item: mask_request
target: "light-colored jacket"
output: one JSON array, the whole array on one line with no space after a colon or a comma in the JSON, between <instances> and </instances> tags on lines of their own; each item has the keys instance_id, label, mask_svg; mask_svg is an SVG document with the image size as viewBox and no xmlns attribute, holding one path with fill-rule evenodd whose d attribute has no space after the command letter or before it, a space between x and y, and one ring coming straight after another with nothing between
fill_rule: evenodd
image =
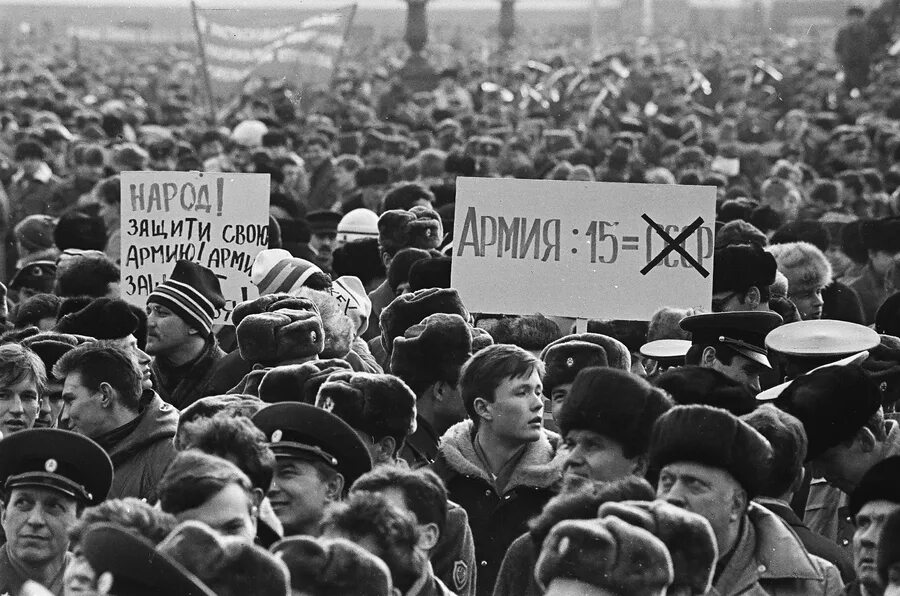
<instances>
[{"instance_id":1,"label":"light-colored jacket","mask_svg":"<svg viewBox=\"0 0 900 596\"><path fill-rule=\"evenodd\" d=\"M736 548L736 553L745 547L750 550L749 562L738 556L733 556L722 572L708 596L836 596L842 594L843 586L838 570L833 565L818 557L809 554L798 537L783 520L760 505L752 502L747 513L747 521ZM729 586L721 585L727 576ZM734 565L740 565L741 569L735 569Z\"/></svg>"}]
</instances>

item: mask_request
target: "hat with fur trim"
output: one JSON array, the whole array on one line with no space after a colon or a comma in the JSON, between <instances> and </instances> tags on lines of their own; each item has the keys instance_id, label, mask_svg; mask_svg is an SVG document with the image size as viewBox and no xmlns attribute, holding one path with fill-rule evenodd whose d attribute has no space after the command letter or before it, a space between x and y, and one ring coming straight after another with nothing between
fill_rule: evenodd
<instances>
[{"instance_id":1,"label":"hat with fur trim","mask_svg":"<svg viewBox=\"0 0 900 596\"><path fill-rule=\"evenodd\" d=\"M419 323L428 316L437 313L456 314L468 320L469 314L455 289L425 289L399 296L383 309L380 316L381 342L387 354L391 354L394 339L404 334L407 329Z\"/></svg>"},{"instance_id":2,"label":"hat with fur trim","mask_svg":"<svg viewBox=\"0 0 900 596\"><path fill-rule=\"evenodd\" d=\"M830 263L822 251L810 243L804 242L795 242L770 246L766 250L775 257L779 271L787 277L789 286L789 295L794 295L823 288L832 282L832 269Z\"/></svg>"},{"instance_id":3,"label":"hat with fur trim","mask_svg":"<svg viewBox=\"0 0 900 596\"><path fill-rule=\"evenodd\" d=\"M728 411L703 405L675 406L660 417L653 429L648 454L652 477L656 477L665 465L676 462L692 462L718 468L729 473L744 489L751 499L758 495L767 480L773 455L771 446L760 433ZM723 445L729 445L729 449L723 449Z\"/></svg>"},{"instance_id":4,"label":"hat with fur trim","mask_svg":"<svg viewBox=\"0 0 900 596\"><path fill-rule=\"evenodd\" d=\"M379 244L384 251L392 255L404 248L437 249L443 240L443 233L442 224L439 216L433 209L417 206L408 211L400 210L390 210L381 215L378 222Z\"/></svg>"},{"instance_id":5,"label":"hat with fur trim","mask_svg":"<svg viewBox=\"0 0 900 596\"><path fill-rule=\"evenodd\" d=\"M544 391L546 395L550 395L554 389L560 385L572 383L580 370L589 367L604 367L609 366L606 350L603 342L593 338L610 338L596 334L583 334L583 339L576 339L572 336L563 337L547 346L541 353L541 358L545 364L545 374L543 380Z\"/></svg>"},{"instance_id":6,"label":"hat with fur trim","mask_svg":"<svg viewBox=\"0 0 900 596\"><path fill-rule=\"evenodd\" d=\"M139 320L132 311L128 303L121 299L103 297L92 300L85 308L64 316L56 323L55 330L60 333L89 336L98 339L121 339L133 334L137 331Z\"/></svg>"},{"instance_id":7,"label":"hat with fur trim","mask_svg":"<svg viewBox=\"0 0 900 596\"><path fill-rule=\"evenodd\" d=\"M258 252L251 269L251 281L258 289L260 295L283 293L295 295L299 290L314 273L322 273L321 269L314 264L303 259L296 258L289 252L283 249L269 249Z\"/></svg>"},{"instance_id":8,"label":"hat with fur trim","mask_svg":"<svg viewBox=\"0 0 900 596\"><path fill-rule=\"evenodd\" d=\"M232 314L232 320L236 326L236 335L241 357L248 362L270 365L314 359L324 350L324 335L323 324L317 308L311 300L283 294L268 294L257 299L238 304Z\"/></svg>"},{"instance_id":9,"label":"hat with fur trim","mask_svg":"<svg viewBox=\"0 0 900 596\"><path fill-rule=\"evenodd\" d=\"M566 520L556 525L545 540L537 562L535 574L538 583L547 594L554 594L561 582L572 588L567 593L591 594L595 592L623 596L663 596L674 577L671 557L663 542L646 530L627 523L615 517L602 519L584 520Z\"/></svg>"},{"instance_id":10,"label":"hat with fur trim","mask_svg":"<svg viewBox=\"0 0 900 596\"><path fill-rule=\"evenodd\" d=\"M558 422L563 437L573 430L589 430L614 440L620 444L628 458L646 453L652 429L656 420L674 404L662 390L651 385L643 379L629 372L605 367L583 368L575 377L561 410Z\"/></svg>"},{"instance_id":11,"label":"hat with fur trim","mask_svg":"<svg viewBox=\"0 0 900 596\"><path fill-rule=\"evenodd\" d=\"M258 395L264 402L273 403L288 401L298 401L315 405L318 390L331 374L338 372L352 370L350 366L345 360L337 359L328 359L275 367L266 371L259 384Z\"/></svg>"},{"instance_id":12,"label":"hat with fur trim","mask_svg":"<svg viewBox=\"0 0 900 596\"><path fill-rule=\"evenodd\" d=\"M713 279L713 293L728 292L745 292L751 287L756 287L761 290L773 284L778 266L774 257L760 246L754 244L731 245L715 251L714 259L715 265Z\"/></svg>"},{"instance_id":13,"label":"hat with fur trim","mask_svg":"<svg viewBox=\"0 0 900 596\"><path fill-rule=\"evenodd\" d=\"M598 518L616 517L629 524L649 531L666 545L673 562L674 578L670 590L674 592L684 588L688 589L690 594L700 595L707 594L711 587L718 557L716 537L708 521L700 515L690 512L666 502L657 500L648 502L642 501L608 502L601 505L598 511Z\"/></svg>"},{"instance_id":14,"label":"hat with fur trim","mask_svg":"<svg viewBox=\"0 0 900 596\"><path fill-rule=\"evenodd\" d=\"M40 357L44 364L48 377L53 377L52 372L53 368L62 356L80 344L79 338L73 335L54 332L42 332L19 341L23 346L27 347L33 351Z\"/></svg>"},{"instance_id":15,"label":"hat with fur trim","mask_svg":"<svg viewBox=\"0 0 900 596\"><path fill-rule=\"evenodd\" d=\"M747 386L729 377L720 371L696 365L687 365L667 370L653 379L652 384L667 392L678 405L700 404L724 409L738 416L751 412L756 406L756 399Z\"/></svg>"},{"instance_id":16,"label":"hat with fur trim","mask_svg":"<svg viewBox=\"0 0 900 596\"><path fill-rule=\"evenodd\" d=\"M175 528L157 547L157 551L178 562L217 594L252 594L262 596L283 596L291 591L288 569L280 558L247 540L221 535L200 521L185 521Z\"/></svg>"},{"instance_id":17,"label":"hat with fur trim","mask_svg":"<svg viewBox=\"0 0 900 596\"><path fill-rule=\"evenodd\" d=\"M449 257L436 257L425 260L415 262L410 268L408 276L410 290L415 291L428 288L451 288L451 273L452 259Z\"/></svg>"},{"instance_id":18,"label":"hat with fur trim","mask_svg":"<svg viewBox=\"0 0 900 596\"><path fill-rule=\"evenodd\" d=\"M387 272L387 278L388 284L392 291L396 294L402 284L409 282L409 275L411 267L419 261L431 259L433 255L427 250L415 248L405 248L400 250L395 254L388 267Z\"/></svg>"},{"instance_id":19,"label":"hat with fur trim","mask_svg":"<svg viewBox=\"0 0 900 596\"><path fill-rule=\"evenodd\" d=\"M363 596L392 596L392 578L389 570L383 561L356 544L342 539L325 540L306 536L293 536L277 542L270 550L284 561L290 573L292 588L298 592L312 596L350 595Z\"/></svg>"},{"instance_id":20,"label":"hat with fur trim","mask_svg":"<svg viewBox=\"0 0 900 596\"><path fill-rule=\"evenodd\" d=\"M317 397L316 406L332 413L342 419L353 428L370 435L376 439L391 436L400 441L416 430L416 396L402 380L394 375L347 372L337 372L330 376L320 388Z\"/></svg>"},{"instance_id":21,"label":"hat with fur trim","mask_svg":"<svg viewBox=\"0 0 900 596\"><path fill-rule=\"evenodd\" d=\"M442 381L455 386L458 381L460 369L473 352L473 344L472 329L462 317L456 314L437 313L429 316L406 330L404 334L394 339L390 367L390 372L400 378L418 395L434 383Z\"/></svg>"},{"instance_id":22,"label":"hat with fur trim","mask_svg":"<svg viewBox=\"0 0 900 596\"><path fill-rule=\"evenodd\" d=\"M548 366L547 373L550 374L551 354L556 354L563 344L578 342L592 344L602 348L606 357L606 362L601 364L586 364L582 366L571 375L573 380L579 369L585 366L607 366L621 370L630 370L631 364L631 355L627 347L621 342L615 338L597 333L583 333L581 334L571 334L558 339L546 346L541 354L542 358ZM568 369L575 368L568 366L568 355L565 361L560 362Z\"/></svg>"}]
</instances>

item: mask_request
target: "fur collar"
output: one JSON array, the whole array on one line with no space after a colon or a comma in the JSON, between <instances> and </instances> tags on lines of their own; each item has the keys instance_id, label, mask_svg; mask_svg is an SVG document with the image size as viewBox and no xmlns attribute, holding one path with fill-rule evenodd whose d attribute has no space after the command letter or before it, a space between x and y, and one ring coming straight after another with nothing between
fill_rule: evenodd
<instances>
[{"instance_id":1,"label":"fur collar","mask_svg":"<svg viewBox=\"0 0 900 596\"><path fill-rule=\"evenodd\" d=\"M564 454L560 448L560 436L545 429L542 436L539 440L528 445L505 491L507 492L517 487L548 488L561 479ZM492 485L493 482L482 468L473 443L474 439L473 424L471 420L467 419L449 428L441 438L439 450L450 469L458 474L477 477Z\"/></svg>"}]
</instances>

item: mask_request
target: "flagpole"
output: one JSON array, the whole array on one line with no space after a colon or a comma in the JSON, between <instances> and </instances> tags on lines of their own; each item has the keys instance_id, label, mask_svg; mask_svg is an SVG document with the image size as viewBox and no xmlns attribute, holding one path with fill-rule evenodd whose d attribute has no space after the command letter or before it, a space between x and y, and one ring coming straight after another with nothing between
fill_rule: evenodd
<instances>
[{"instance_id":1,"label":"flagpole","mask_svg":"<svg viewBox=\"0 0 900 596\"><path fill-rule=\"evenodd\" d=\"M195 0L191 0L191 4L192 20L198 44L199 55L203 72L209 112L208 118L214 127L217 123L217 118L207 60L204 41L201 32L197 12L197 8Z\"/></svg>"},{"instance_id":2,"label":"flagpole","mask_svg":"<svg viewBox=\"0 0 900 596\"><path fill-rule=\"evenodd\" d=\"M329 83L329 88L333 88L334 82L343 57L344 49L347 43L358 5L354 2L350 7L350 13L346 25L341 46L338 51L332 71Z\"/></svg>"}]
</instances>

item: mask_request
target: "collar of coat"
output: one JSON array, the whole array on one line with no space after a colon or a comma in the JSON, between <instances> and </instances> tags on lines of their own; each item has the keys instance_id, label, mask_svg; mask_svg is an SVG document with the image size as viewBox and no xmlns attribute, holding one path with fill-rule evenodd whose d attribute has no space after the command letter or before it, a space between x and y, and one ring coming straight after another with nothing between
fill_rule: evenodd
<instances>
[{"instance_id":1,"label":"collar of coat","mask_svg":"<svg viewBox=\"0 0 900 596\"><path fill-rule=\"evenodd\" d=\"M788 579L812 581L824 581L824 577L818 565L813 561L800 540L780 518L759 504L751 503L748 509L747 515L749 522L753 526L756 544L752 554L757 565L749 565L744 570L744 574L733 587L736 592L741 592L757 581Z\"/></svg>"},{"instance_id":2,"label":"collar of coat","mask_svg":"<svg viewBox=\"0 0 900 596\"><path fill-rule=\"evenodd\" d=\"M528 444L505 490L507 492L517 487L549 488L561 479L563 462L565 458L559 447L560 439L559 435L545 429L539 440ZM487 472L482 468L474 446L474 431L473 422L467 419L454 425L447 430L441 439L439 450L449 467L458 474L482 479L489 484L494 485Z\"/></svg>"}]
</instances>

